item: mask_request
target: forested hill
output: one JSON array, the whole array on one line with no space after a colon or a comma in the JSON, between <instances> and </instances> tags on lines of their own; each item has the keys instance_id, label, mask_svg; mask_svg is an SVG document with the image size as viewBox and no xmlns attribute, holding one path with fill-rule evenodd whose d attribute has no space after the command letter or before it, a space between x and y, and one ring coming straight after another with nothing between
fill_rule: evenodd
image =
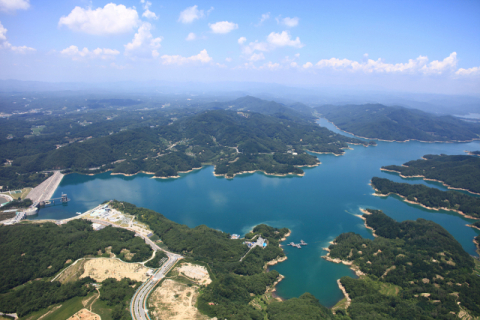
<instances>
[{"instance_id":1,"label":"forested hill","mask_svg":"<svg viewBox=\"0 0 480 320\"><path fill-rule=\"evenodd\" d=\"M342 130L364 138L401 141L413 140L428 141L469 141L475 139L480 139L480 124L472 123L461 120L452 116L439 116L414 109L409 109L401 107L389 107L379 104L367 104L363 105L353 105L337 106L329 105L316 107L315 110Z\"/></svg>"},{"instance_id":2,"label":"forested hill","mask_svg":"<svg viewBox=\"0 0 480 320\"><path fill-rule=\"evenodd\" d=\"M442 209L455 211L476 219L480 219L480 198L464 194L457 191L442 191L436 188L431 188L421 184L398 183L390 180L376 177L372 177L371 183L377 194L387 196L390 194L396 194L404 198L408 201L418 203L426 207L436 209Z\"/></svg>"},{"instance_id":3,"label":"forested hill","mask_svg":"<svg viewBox=\"0 0 480 320\"><path fill-rule=\"evenodd\" d=\"M476 193L480 193L480 158L476 156L462 155L425 155L422 159L410 161L401 166L393 165L382 167L382 170L394 171L405 177L422 176L428 179L432 179L440 181L451 187L465 189Z\"/></svg>"},{"instance_id":4,"label":"forested hill","mask_svg":"<svg viewBox=\"0 0 480 320\"><path fill-rule=\"evenodd\" d=\"M316 119L313 115L314 110L311 108L301 103L296 103L292 105L288 106L273 101L269 101L250 96L246 96L232 101L224 102L218 102L206 103L200 107L204 109L220 109L237 111L252 112L268 115L275 115L280 118L287 117L291 120L298 121L308 121L312 122Z\"/></svg>"},{"instance_id":5,"label":"forested hill","mask_svg":"<svg viewBox=\"0 0 480 320\"><path fill-rule=\"evenodd\" d=\"M67 169L88 173L102 172L108 169L117 173L134 174L140 171L150 172L161 177L177 176L178 172L191 170L206 163L216 165L216 173L232 177L238 172L259 170L271 174L304 174L299 166L318 165L318 159L305 151L328 152L340 155L344 153L343 149L348 147L347 143L370 144L363 141L336 134L314 123L290 118L283 114L267 115L243 111L208 110L161 126L137 128L102 137L94 138L79 143L75 143L43 153L17 158L10 169L22 173L36 172L51 169Z\"/></svg>"},{"instance_id":6,"label":"forested hill","mask_svg":"<svg viewBox=\"0 0 480 320\"><path fill-rule=\"evenodd\" d=\"M450 234L438 224L422 219L398 223L379 210L367 210L369 214L363 215L368 226L373 228L378 236L373 240L365 239L355 233L345 233L338 236L330 247L330 257L351 262L367 275L358 279L347 277L340 278L352 301L347 311L351 319L457 319L462 314L480 317L480 278L474 270L474 260Z\"/></svg>"}]
</instances>

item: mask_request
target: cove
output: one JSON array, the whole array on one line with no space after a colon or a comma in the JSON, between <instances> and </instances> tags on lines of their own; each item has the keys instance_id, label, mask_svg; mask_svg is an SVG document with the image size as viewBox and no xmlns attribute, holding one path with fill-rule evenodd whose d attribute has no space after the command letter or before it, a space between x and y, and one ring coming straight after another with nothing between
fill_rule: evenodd
<instances>
[{"instance_id":1,"label":"cove","mask_svg":"<svg viewBox=\"0 0 480 320\"><path fill-rule=\"evenodd\" d=\"M230 233L246 234L254 225L264 223L277 227L287 227L293 231L285 243L305 240L309 245L300 249L284 245L288 260L273 267L286 277L277 287L277 294L284 298L298 297L305 292L313 293L325 306L331 307L343 297L335 281L342 276L356 276L347 266L326 261L320 257L326 253L321 247L328 247L330 241L343 232L355 232L364 237L373 238L370 231L365 228L362 220L354 215L361 214L360 208L380 209L397 221L412 220L419 218L431 220L441 225L455 237L469 254L476 255L473 239L480 231L464 226L472 221L452 212L427 210L415 205L405 203L394 196L384 198L373 196L373 190L369 184L373 176L383 177L399 182L419 183L445 190L441 184L420 179L402 179L396 174L380 171L381 166L394 164L399 165L427 154L464 154L464 150L480 150L480 142L460 143L424 143L413 141L403 143L379 142L377 147L352 146L343 156L324 154L317 155L322 164L314 168L305 168L305 177L273 177L259 173L240 175L231 180L213 176L213 167L209 166L193 172L181 175L178 179L154 179L144 174L128 177L106 173L93 176L71 174L64 177L54 196L59 197L63 191L71 200L68 205L51 207L43 209L31 219L62 219L74 216L76 212L83 212L106 200L115 199L125 201L160 212L171 220L193 227L201 224ZM347 135L322 118L318 123L335 132Z\"/></svg>"}]
</instances>

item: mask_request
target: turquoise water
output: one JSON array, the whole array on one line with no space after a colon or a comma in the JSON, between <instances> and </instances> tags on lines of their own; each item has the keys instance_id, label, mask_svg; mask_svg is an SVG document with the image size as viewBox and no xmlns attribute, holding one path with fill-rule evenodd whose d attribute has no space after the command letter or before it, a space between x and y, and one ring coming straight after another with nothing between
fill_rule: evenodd
<instances>
[{"instance_id":1,"label":"turquoise water","mask_svg":"<svg viewBox=\"0 0 480 320\"><path fill-rule=\"evenodd\" d=\"M345 156L318 155L321 165L314 168L306 168L305 177L273 177L258 173L238 176L231 180L213 176L213 166L183 175L178 179L158 180L144 174L127 177L106 173L93 176L86 176L75 174L65 176L55 193L55 198L66 192L71 200L67 205L42 209L34 219L61 219L74 216L77 211L85 211L106 200L115 199L126 201L158 211L171 220L193 227L201 224L230 233L247 233L255 224L264 223L277 227L287 227L293 231L287 242L305 240L309 245L300 249L284 246L288 260L273 267L287 277L277 286L277 293L284 298L297 297L307 291L313 294L326 306L331 306L343 297L335 281L344 275L355 276L347 266L332 263L320 258L326 253L321 249L342 232L353 231L365 237L372 238L371 232L365 228L361 219L355 216L361 208L380 209L398 221L421 218L435 221L448 230L462 245L469 254L476 255L473 239L480 231L465 226L470 220L450 212L425 210L417 206L404 203L394 196L383 198L373 196L369 181L374 176L385 177L395 181L406 181L395 174L380 171L381 166L401 163L419 158L426 154L463 154L463 150L480 150L480 142L447 144L443 143L421 143L417 142L399 143L379 142L377 147L352 146L353 150L347 150ZM420 183L446 190L442 185L417 179L407 179L411 183ZM320 119L319 123L336 132L340 132L326 121Z\"/></svg>"}]
</instances>

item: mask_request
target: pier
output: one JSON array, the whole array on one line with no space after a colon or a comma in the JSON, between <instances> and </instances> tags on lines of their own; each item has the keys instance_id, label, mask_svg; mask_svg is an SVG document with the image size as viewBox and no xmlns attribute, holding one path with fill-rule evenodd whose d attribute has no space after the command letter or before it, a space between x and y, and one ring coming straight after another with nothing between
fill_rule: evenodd
<instances>
[{"instance_id":1,"label":"pier","mask_svg":"<svg viewBox=\"0 0 480 320\"><path fill-rule=\"evenodd\" d=\"M297 244L293 242L290 242L288 245L295 247L299 249L301 249L302 246L308 245L307 243L302 240L301 239L299 244L298 242Z\"/></svg>"}]
</instances>

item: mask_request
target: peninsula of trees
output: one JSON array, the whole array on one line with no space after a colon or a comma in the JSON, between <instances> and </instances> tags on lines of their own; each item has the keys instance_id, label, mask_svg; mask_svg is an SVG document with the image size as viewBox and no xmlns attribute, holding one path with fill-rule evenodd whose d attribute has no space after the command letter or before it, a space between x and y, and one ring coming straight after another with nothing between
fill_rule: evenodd
<instances>
[{"instance_id":1,"label":"peninsula of trees","mask_svg":"<svg viewBox=\"0 0 480 320\"><path fill-rule=\"evenodd\" d=\"M410 161L401 166L393 165L382 167L382 170L397 172L403 177L422 177L426 179L437 180L452 188L464 189L474 193L480 193L480 167L480 158L475 156L463 155L445 155L425 155L423 159Z\"/></svg>"},{"instance_id":2,"label":"peninsula of trees","mask_svg":"<svg viewBox=\"0 0 480 320\"><path fill-rule=\"evenodd\" d=\"M456 319L461 312L476 317L480 316L480 278L474 270L475 265L474 260L450 234L438 224L422 219L398 223L379 210L367 210L368 214L363 215L367 225L375 230L377 236L374 240L366 239L354 233L345 233L338 236L330 247L329 258L339 259L353 265L366 275L356 279L342 277L340 281L352 302L346 311L351 319Z\"/></svg>"},{"instance_id":3,"label":"peninsula of trees","mask_svg":"<svg viewBox=\"0 0 480 320\"><path fill-rule=\"evenodd\" d=\"M455 191L442 191L438 189L419 184L398 183L384 178L373 177L371 183L376 192L377 195L387 196L391 194L395 194L400 196L409 202L419 204L431 209L437 209L451 210L475 219L480 219L480 198L468 195Z\"/></svg>"},{"instance_id":4,"label":"peninsula of trees","mask_svg":"<svg viewBox=\"0 0 480 320\"><path fill-rule=\"evenodd\" d=\"M414 109L409 109L401 107L390 107L379 104L366 104L364 105L354 105L336 106L328 105L315 108L317 112L343 130L358 136L373 139L379 139L393 141L406 141L410 140L429 141L468 141L480 139L480 124L468 122L459 119L452 116L446 115L440 116Z\"/></svg>"}]
</instances>

